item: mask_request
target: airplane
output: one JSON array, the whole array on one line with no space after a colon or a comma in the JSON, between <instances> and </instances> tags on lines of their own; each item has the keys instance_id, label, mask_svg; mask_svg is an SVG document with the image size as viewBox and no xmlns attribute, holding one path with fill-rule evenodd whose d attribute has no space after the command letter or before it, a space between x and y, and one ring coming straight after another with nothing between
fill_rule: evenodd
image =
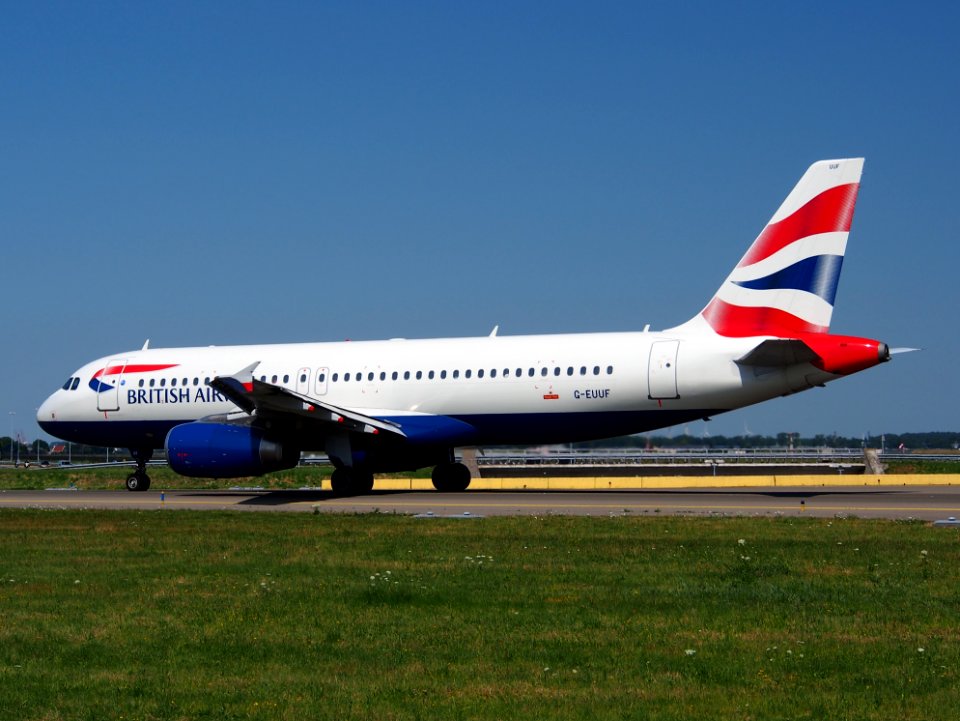
<instances>
[{"instance_id":1,"label":"airplane","mask_svg":"<svg viewBox=\"0 0 960 721\"><path fill-rule=\"evenodd\" d=\"M464 491L472 481L469 469L455 460L455 448L501 445L557 444L633 434L685 423L815 387L890 360L892 350L882 341L829 333L836 292L859 187L864 159L821 160L811 165L700 313L681 325L660 331L502 336L496 330L482 337L173 348L144 348L105 356L82 366L38 408L37 423L50 435L77 443L128 448L138 467L125 481L130 491L146 491L151 483L145 467L155 450L165 449L168 465L178 474L194 477L231 478L253 476L296 467L303 452L325 451L334 467L330 484L337 495L370 493L376 474L432 467L433 486L440 491Z\"/></svg>"}]
</instances>

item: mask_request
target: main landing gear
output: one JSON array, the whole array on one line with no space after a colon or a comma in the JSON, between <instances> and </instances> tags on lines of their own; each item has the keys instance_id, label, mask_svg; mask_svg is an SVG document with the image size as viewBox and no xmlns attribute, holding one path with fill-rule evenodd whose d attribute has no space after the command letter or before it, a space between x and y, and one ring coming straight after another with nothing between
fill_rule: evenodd
<instances>
[{"instance_id":1,"label":"main landing gear","mask_svg":"<svg viewBox=\"0 0 960 721\"><path fill-rule=\"evenodd\" d=\"M432 481L436 490L446 492L461 492L467 489L471 481L471 474L466 465L458 462L448 462L436 465L432 473Z\"/></svg>"},{"instance_id":2,"label":"main landing gear","mask_svg":"<svg viewBox=\"0 0 960 721\"><path fill-rule=\"evenodd\" d=\"M334 494L338 496L345 496L362 495L372 491L374 483L373 473L358 467L343 466L334 470L331 479L331 487Z\"/></svg>"},{"instance_id":3,"label":"main landing gear","mask_svg":"<svg viewBox=\"0 0 960 721\"><path fill-rule=\"evenodd\" d=\"M136 463L137 467L136 471L127 477L126 482L127 491L144 492L150 488L150 479L146 471L146 465L152 456L152 449L131 449L131 455Z\"/></svg>"}]
</instances>

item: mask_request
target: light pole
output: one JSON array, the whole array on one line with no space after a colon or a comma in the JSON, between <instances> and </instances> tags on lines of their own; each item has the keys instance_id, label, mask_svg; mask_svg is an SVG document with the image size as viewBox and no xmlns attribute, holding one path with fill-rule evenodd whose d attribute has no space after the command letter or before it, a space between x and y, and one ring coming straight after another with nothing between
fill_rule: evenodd
<instances>
[{"instance_id":1,"label":"light pole","mask_svg":"<svg viewBox=\"0 0 960 721\"><path fill-rule=\"evenodd\" d=\"M14 461L14 449L13 451L14 436L15 412L11 410L8 413L10 420L10 443L11 441L10 450L10 459L12 465Z\"/></svg>"}]
</instances>

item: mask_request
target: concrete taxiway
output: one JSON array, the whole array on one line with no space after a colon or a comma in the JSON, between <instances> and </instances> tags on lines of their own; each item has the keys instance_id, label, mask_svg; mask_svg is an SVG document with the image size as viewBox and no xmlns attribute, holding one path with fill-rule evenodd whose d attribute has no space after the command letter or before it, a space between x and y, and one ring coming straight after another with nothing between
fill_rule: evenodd
<instances>
[{"instance_id":1,"label":"concrete taxiway","mask_svg":"<svg viewBox=\"0 0 960 721\"><path fill-rule=\"evenodd\" d=\"M171 510L224 510L368 513L373 512L434 516L474 517L500 515L637 515L676 514L710 516L811 516L822 517L853 516L869 518L939 520L960 516L960 486L874 486L853 485L824 487L714 488L555 491L525 490L498 491L472 490L462 493L442 493L434 491L378 491L362 497L339 498L324 490L263 491L259 490L190 490L145 492L57 490L37 491L0 491L0 508L57 508Z\"/></svg>"}]
</instances>

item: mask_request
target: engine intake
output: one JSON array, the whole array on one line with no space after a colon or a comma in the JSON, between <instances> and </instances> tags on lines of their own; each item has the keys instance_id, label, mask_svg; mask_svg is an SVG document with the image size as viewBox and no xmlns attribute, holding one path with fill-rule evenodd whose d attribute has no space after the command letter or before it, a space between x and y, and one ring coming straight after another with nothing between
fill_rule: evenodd
<instances>
[{"instance_id":1,"label":"engine intake","mask_svg":"<svg viewBox=\"0 0 960 721\"><path fill-rule=\"evenodd\" d=\"M178 474L191 477L228 478L254 476L295 467L299 463L300 453L298 449L285 448L280 442L266 438L262 430L249 426L215 423L196 422L179 425L170 430L165 441L165 446L169 465Z\"/></svg>"}]
</instances>

